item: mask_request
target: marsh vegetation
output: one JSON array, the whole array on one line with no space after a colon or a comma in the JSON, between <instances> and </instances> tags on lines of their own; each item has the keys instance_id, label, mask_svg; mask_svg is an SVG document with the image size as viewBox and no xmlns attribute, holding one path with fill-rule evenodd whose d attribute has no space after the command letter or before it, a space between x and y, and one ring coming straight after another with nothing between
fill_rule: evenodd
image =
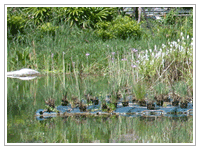
<instances>
[{"instance_id":1,"label":"marsh vegetation","mask_svg":"<svg viewBox=\"0 0 200 150\"><path fill-rule=\"evenodd\" d=\"M95 102L96 97L100 101L104 110L109 112L116 109L116 104L121 98L126 106L130 94L132 97L131 101L137 103L142 106L147 106L147 100L149 109L154 109L154 104L165 107L170 103L175 106L187 107L187 103L193 103L193 17L192 8L190 16L179 17L175 15L177 11L173 10L160 20L148 20L151 26L147 26L147 21L143 16L140 23L130 16L119 12L119 8L63 8L52 8L48 7L28 8L12 7L14 8L7 8L7 24L8 28L7 35L7 71L17 70L23 68L31 68L39 71L44 76L28 81L20 81L17 79L7 79L7 132L8 142L68 142L72 143L95 142L134 142L138 143L145 142L158 142L162 143L193 142L193 122L191 117L185 121L165 118L161 121L149 122L140 118L113 117L109 118L78 118L72 117L64 118L54 118L50 120L46 120L42 122L35 120L34 115L37 109L45 108L49 111L56 111L54 106L63 105L70 105L73 107L80 107L82 111L85 111L85 106ZM107 103L106 98L109 96L110 103ZM148 124L151 124L151 129L148 128Z\"/></svg>"}]
</instances>

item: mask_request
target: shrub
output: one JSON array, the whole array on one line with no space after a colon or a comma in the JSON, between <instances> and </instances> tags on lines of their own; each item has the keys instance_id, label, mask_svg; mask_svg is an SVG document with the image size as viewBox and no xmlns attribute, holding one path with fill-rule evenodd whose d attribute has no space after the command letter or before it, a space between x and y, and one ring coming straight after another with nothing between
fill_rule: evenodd
<instances>
[{"instance_id":1,"label":"shrub","mask_svg":"<svg viewBox=\"0 0 200 150\"><path fill-rule=\"evenodd\" d=\"M85 27L90 27L94 28L95 24L100 21L107 20L111 20L114 15L115 13L116 15L117 7L64 7L57 9L57 11L58 19L60 20L63 18L67 18L63 21L67 21L72 27L75 24L79 26L80 27L87 28Z\"/></svg>"},{"instance_id":2,"label":"shrub","mask_svg":"<svg viewBox=\"0 0 200 150\"><path fill-rule=\"evenodd\" d=\"M125 39L129 37L141 38L140 37L141 33L140 24L137 23L137 21L131 19L131 18L127 16L121 17L123 16L119 15L113 21L109 22L108 21L98 22L96 25L96 31L98 35L104 39L120 38Z\"/></svg>"},{"instance_id":3,"label":"shrub","mask_svg":"<svg viewBox=\"0 0 200 150\"><path fill-rule=\"evenodd\" d=\"M16 35L17 33L21 33L25 32L22 30L25 28L27 20L23 15L21 12L21 9L17 8L19 9L9 7L8 9L7 7L7 23L8 37L11 36Z\"/></svg>"},{"instance_id":4,"label":"shrub","mask_svg":"<svg viewBox=\"0 0 200 150\"><path fill-rule=\"evenodd\" d=\"M116 38L116 36L112 33L111 29L112 23L107 21L105 21L97 23L96 27L97 27L96 33L99 34L97 35L104 39L109 39Z\"/></svg>"},{"instance_id":5,"label":"shrub","mask_svg":"<svg viewBox=\"0 0 200 150\"><path fill-rule=\"evenodd\" d=\"M48 22L46 23L45 23L40 26L38 26L38 28L40 31L40 32L44 33L48 33L54 35L55 35L55 32L57 28L58 30L58 26L55 26Z\"/></svg>"},{"instance_id":6,"label":"shrub","mask_svg":"<svg viewBox=\"0 0 200 150\"><path fill-rule=\"evenodd\" d=\"M68 24L71 26L77 26L83 28L94 28L94 27L97 22L104 21L104 20L111 21L113 17L117 14L117 7L18 7L11 7L7 9L7 18L8 34L10 39L11 39L19 33L22 35L31 32L28 30L37 30L42 33L46 32L55 33L55 31L59 25L64 24Z\"/></svg>"},{"instance_id":7,"label":"shrub","mask_svg":"<svg viewBox=\"0 0 200 150\"><path fill-rule=\"evenodd\" d=\"M28 15L30 19L28 20L32 22L33 21L35 25L40 25L42 23L48 22L52 20L54 18L53 13L53 9L50 7L27 7L29 8L24 8L23 11L26 15Z\"/></svg>"}]
</instances>

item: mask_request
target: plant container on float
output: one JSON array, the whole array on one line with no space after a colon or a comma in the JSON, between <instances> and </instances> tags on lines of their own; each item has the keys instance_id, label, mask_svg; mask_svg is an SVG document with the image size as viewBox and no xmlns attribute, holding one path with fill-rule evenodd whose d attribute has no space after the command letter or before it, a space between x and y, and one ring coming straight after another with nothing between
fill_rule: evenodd
<instances>
[{"instance_id":1,"label":"plant container on float","mask_svg":"<svg viewBox=\"0 0 200 150\"><path fill-rule=\"evenodd\" d=\"M180 102L180 107L183 108L187 108L188 102Z\"/></svg>"},{"instance_id":2,"label":"plant container on float","mask_svg":"<svg viewBox=\"0 0 200 150\"><path fill-rule=\"evenodd\" d=\"M102 105L102 109L108 109L107 105L105 103L103 104Z\"/></svg>"},{"instance_id":3,"label":"plant container on float","mask_svg":"<svg viewBox=\"0 0 200 150\"><path fill-rule=\"evenodd\" d=\"M151 103L148 103L147 105L147 109L150 110L155 110L155 104Z\"/></svg>"},{"instance_id":4,"label":"plant container on float","mask_svg":"<svg viewBox=\"0 0 200 150\"><path fill-rule=\"evenodd\" d=\"M140 100L139 103L140 106L144 106L145 108L146 104L146 101L144 100Z\"/></svg>"},{"instance_id":5,"label":"plant container on float","mask_svg":"<svg viewBox=\"0 0 200 150\"><path fill-rule=\"evenodd\" d=\"M179 101L173 101L172 104L172 106L178 106L179 105Z\"/></svg>"},{"instance_id":6,"label":"plant container on float","mask_svg":"<svg viewBox=\"0 0 200 150\"><path fill-rule=\"evenodd\" d=\"M113 102L112 104L113 104L116 109L117 107L117 102Z\"/></svg>"},{"instance_id":7,"label":"plant container on float","mask_svg":"<svg viewBox=\"0 0 200 150\"><path fill-rule=\"evenodd\" d=\"M80 113L81 112L86 112L86 105L85 105L81 102L79 106Z\"/></svg>"},{"instance_id":8,"label":"plant container on float","mask_svg":"<svg viewBox=\"0 0 200 150\"><path fill-rule=\"evenodd\" d=\"M163 100L157 100L156 103L158 106L163 106Z\"/></svg>"},{"instance_id":9,"label":"plant container on float","mask_svg":"<svg viewBox=\"0 0 200 150\"><path fill-rule=\"evenodd\" d=\"M86 106L80 106L80 108L79 106L80 112L86 112Z\"/></svg>"},{"instance_id":10,"label":"plant container on float","mask_svg":"<svg viewBox=\"0 0 200 150\"><path fill-rule=\"evenodd\" d=\"M123 101L125 102L122 102L123 107L125 107L129 106L129 102L127 101Z\"/></svg>"},{"instance_id":11,"label":"plant container on float","mask_svg":"<svg viewBox=\"0 0 200 150\"><path fill-rule=\"evenodd\" d=\"M99 104L99 100L97 99L93 100L92 99L93 105L98 105Z\"/></svg>"}]
</instances>

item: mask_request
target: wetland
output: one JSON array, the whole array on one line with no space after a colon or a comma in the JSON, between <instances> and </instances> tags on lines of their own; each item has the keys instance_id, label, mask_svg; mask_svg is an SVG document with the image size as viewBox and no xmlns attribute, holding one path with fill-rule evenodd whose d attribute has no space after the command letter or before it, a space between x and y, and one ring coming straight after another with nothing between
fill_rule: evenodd
<instances>
[{"instance_id":1,"label":"wetland","mask_svg":"<svg viewBox=\"0 0 200 150\"><path fill-rule=\"evenodd\" d=\"M7 78L7 113L7 143L193 143L193 62L193 17L193 11L191 7L189 15L181 16L176 14L176 10L185 8L170 8L168 14L162 16L160 20L149 18L142 14L140 22L132 16L121 11L121 7L38 7L7 7L7 72L12 72ZM39 76L32 76L12 77L13 71L28 68L23 70L35 69Z\"/></svg>"}]
</instances>

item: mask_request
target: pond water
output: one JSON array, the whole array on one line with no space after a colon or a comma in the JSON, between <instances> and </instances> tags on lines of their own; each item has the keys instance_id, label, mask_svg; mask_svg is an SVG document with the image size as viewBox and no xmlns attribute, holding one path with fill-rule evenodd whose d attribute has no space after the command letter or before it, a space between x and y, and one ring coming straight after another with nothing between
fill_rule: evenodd
<instances>
[{"instance_id":1,"label":"pond water","mask_svg":"<svg viewBox=\"0 0 200 150\"><path fill-rule=\"evenodd\" d=\"M55 105L57 106L61 104L61 100L66 91L69 97L74 96L83 97L86 90L91 91L95 95L101 93L105 93L110 90L107 78L94 76L81 79L77 79L70 75L65 76L61 75L49 75L40 77L27 81L11 78L7 78L7 142L10 143L193 143L193 119L192 115L184 115L181 117L174 116L157 118L153 117L133 116L134 115L126 116L123 115L119 116L114 115L109 117L105 116L94 116L90 117L84 116L75 116L55 117L39 121L35 115L37 110L45 108L45 100L51 98L55 99Z\"/></svg>"}]
</instances>

